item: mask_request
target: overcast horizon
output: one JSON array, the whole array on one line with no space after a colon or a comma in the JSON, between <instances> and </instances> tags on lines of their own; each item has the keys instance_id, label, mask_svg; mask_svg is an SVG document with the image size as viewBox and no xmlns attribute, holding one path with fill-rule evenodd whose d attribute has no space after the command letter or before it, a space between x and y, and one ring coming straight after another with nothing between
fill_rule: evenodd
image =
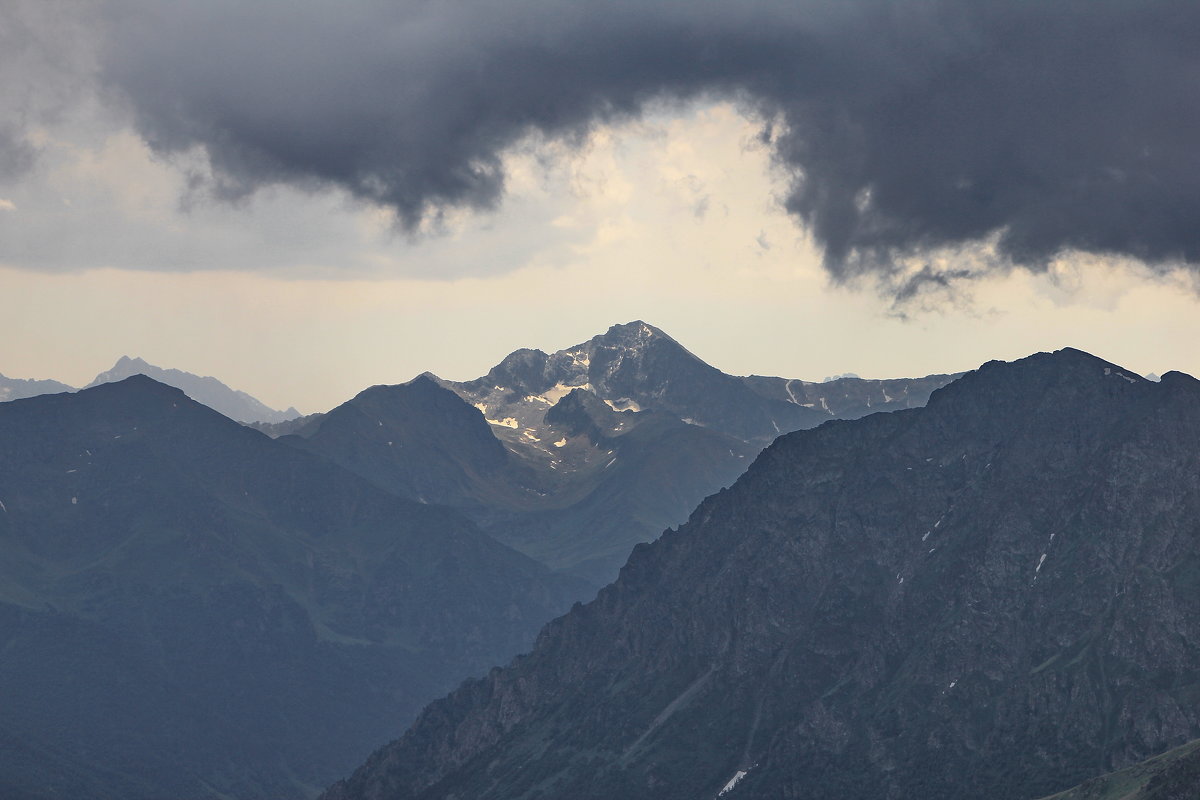
<instances>
[{"instance_id":1,"label":"overcast horizon","mask_svg":"<svg viewBox=\"0 0 1200 800\"><path fill-rule=\"evenodd\" d=\"M915 377L1072 345L1139 372L1200 371L1200 224L1200 46L1200 7L1184 3L1104 4L751 2L714 6L675 2L460 2L255 3L142 0L0 0L0 332L10 343L0 374L84 385L123 354L220 380L277 408L324 411L372 384L403 382L426 370L453 380L477 377L517 347L558 350L637 318L656 326L724 372L817 380L847 371L871 378Z\"/></svg>"}]
</instances>

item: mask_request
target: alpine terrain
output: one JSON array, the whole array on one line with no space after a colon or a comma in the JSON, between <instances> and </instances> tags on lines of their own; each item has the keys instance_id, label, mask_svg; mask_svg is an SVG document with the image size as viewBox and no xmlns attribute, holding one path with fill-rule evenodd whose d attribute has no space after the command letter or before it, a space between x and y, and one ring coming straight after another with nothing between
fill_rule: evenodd
<instances>
[{"instance_id":1,"label":"alpine terrain","mask_svg":"<svg viewBox=\"0 0 1200 800\"><path fill-rule=\"evenodd\" d=\"M325 794L326 800L495 800L591 798L888 798L1030 800L1200 738L1200 381L1173 371L1156 383L1075 349L1006 363L991 362L932 394L927 407L829 423L778 438L731 488L705 500L682 527L635 549L616 582L543 629L532 652L431 704L406 733Z\"/></svg>"},{"instance_id":2,"label":"alpine terrain","mask_svg":"<svg viewBox=\"0 0 1200 800\"><path fill-rule=\"evenodd\" d=\"M402 385L372 387L327 414L283 425L260 426L290 444L325 455L390 491L418 501L451 505L472 517L489 534L553 568L574 573L600 586L612 580L634 546L682 522L701 499L732 483L765 445L781 432L812 427L830 419L924 404L931 391L954 378L949 375L887 381L841 379L825 383L727 375L702 361L658 329L639 321L617 326L587 342L549 355L537 350L516 350L482 378L466 382L446 381L428 374Z\"/></svg>"},{"instance_id":3,"label":"alpine terrain","mask_svg":"<svg viewBox=\"0 0 1200 800\"><path fill-rule=\"evenodd\" d=\"M285 446L186 397L183 392L141 375L70 394L47 395L0 404L0 796L10 800L37 798L144 799L311 797L393 734L397 720L412 718L427 701L529 646L538 628L583 592L581 586L486 536L460 513L395 497L326 459Z\"/></svg>"}]
</instances>

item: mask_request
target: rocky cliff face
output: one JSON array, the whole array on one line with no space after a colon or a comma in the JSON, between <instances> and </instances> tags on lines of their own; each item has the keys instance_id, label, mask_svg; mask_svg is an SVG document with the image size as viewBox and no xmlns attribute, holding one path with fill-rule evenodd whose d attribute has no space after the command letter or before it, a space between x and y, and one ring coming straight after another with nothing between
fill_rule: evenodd
<instances>
[{"instance_id":1,"label":"rocky cliff face","mask_svg":"<svg viewBox=\"0 0 1200 800\"><path fill-rule=\"evenodd\" d=\"M733 487L705 501L682 528L635 550L617 582L545 629L532 653L431 705L408 732L327 794L328 800L354 798L881 798L1030 798L1046 794L1200 736L1200 382L1175 372L1156 384L1079 351L1065 350L1008 364L990 363L934 394L926 408L825 425L777 439Z\"/></svg>"}]
</instances>

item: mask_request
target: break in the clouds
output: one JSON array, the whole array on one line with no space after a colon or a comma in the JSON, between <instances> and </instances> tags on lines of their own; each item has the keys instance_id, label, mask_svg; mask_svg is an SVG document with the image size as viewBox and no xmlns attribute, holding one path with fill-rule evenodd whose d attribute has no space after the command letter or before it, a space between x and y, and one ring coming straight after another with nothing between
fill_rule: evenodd
<instances>
[{"instance_id":1,"label":"break in the clouds","mask_svg":"<svg viewBox=\"0 0 1200 800\"><path fill-rule=\"evenodd\" d=\"M101 80L127 99L138 131L158 154L206 154L208 189L236 199L276 183L316 190L333 187L395 211L404 226L416 228L449 209L490 209L505 200L504 152L531 137L575 143L597 125L637 117L651 103L730 98L762 125L762 138L789 179L783 205L812 233L837 279L865 273L897 278L896 263L948 248L985 249L984 267L1016 263L1036 270L1066 251L1123 255L1163 269L1200 260L1200 4L1183 2L933 0L920 3L809 1L702 3L686 0L510 0L503 2L361 0L334 3L288 0L112 0L98 57ZM962 266L911 265L900 294L964 274Z\"/></svg>"}]
</instances>

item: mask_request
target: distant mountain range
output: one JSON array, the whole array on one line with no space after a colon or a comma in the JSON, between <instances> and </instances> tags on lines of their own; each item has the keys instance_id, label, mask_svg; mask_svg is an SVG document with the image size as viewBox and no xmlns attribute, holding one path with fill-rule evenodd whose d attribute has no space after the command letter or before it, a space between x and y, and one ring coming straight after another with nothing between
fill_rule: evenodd
<instances>
[{"instance_id":1,"label":"distant mountain range","mask_svg":"<svg viewBox=\"0 0 1200 800\"><path fill-rule=\"evenodd\" d=\"M461 514L391 495L327 460L274 441L188 398L183 392L141 375L68 394L55 394L0 403L0 797L23 798L293 798L309 796L360 760L430 699L529 646L538 627L587 589L579 581L561 576L486 536Z\"/></svg>"},{"instance_id":2,"label":"distant mountain range","mask_svg":"<svg viewBox=\"0 0 1200 800\"><path fill-rule=\"evenodd\" d=\"M598 586L612 580L635 544L654 539L665 529L682 523L700 499L729 485L779 432L812 427L828 420L924 404L930 392L955 378L951 375L884 381L845 378L826 383L727 375L700 360L659 329L637 321L618 325L584 343L549 355L537 350L516 350L480 379L458 383L427 374L405 385L372 387L331 412L288 423L255 426L285 442L328 457L394 493L419 501L451 505L469 515L489 534L553 568L578 574Z\"/></svg>"},{"instance_id":3,"label":"distant mountain range","mask_svg":"<svg viewBox=\"0 0 1200 800\"><path fill-rule=\"evenodd\" d=\"M74 391L74 387L52 380L42 380L9 378L0 374L0 402L47 394Z\"/></svg>"},{"instance_id":4,"label":"distant mountain range","mask_svg":"<svg viewBox=\"0 0 1200 800\"><path fill-rule=\"evenodd\" d=\"M301 416L296 409L289 407L285 412L272 409L245 392L232 389L213 377L203 377L175 369L165 369L149 364L142 359L122 356L109 371L100 373L87 387L92 387L105 383L119 381L138 374L146 375L161 383L181 389L188 396L238 422L280 423Z\"/></svg>"},{"instance_id":5,"label":"distant mountain range","mask_svg":"<svg viewBox=\"0 0 1200 800\"><path fill-rule=\"evenodd\" d=\"M167 385L181 389L191 398L237 421L247 423L282 423L300 416L293 407L283 411L272 409L247 393L230 388L213 377L203 377L175 369L164 369L148 363L141 359L122 356L109 371L99 373L87 388L121 380L141 373ZM0 375L0 402L54 393L76 391L74 387L53 380L25 380L9 378Z\"/></svg>"},{"instance_id":6,"label":"distant mountain range","mask_svg":"<svg viewBox=\"0 0 1200 800\"><path fill-rule=\"evenodd\" d=\"M1068 349L1007 364L992 362L935 392L924 408L837 422L779 437L733 486L703 501L684 526L634 550L617 581L543 630L533 651L429 706L410 730L325 794L326 800L687 798L890 798L1024 800L1049 794L1200 737L1200 381L1173 371L1155 383L1085 353ZM1158 799L1196 797L1197 771L1190 756L1164 774L1192 793L1138 795ZM1072 798L1099 796L1093 783ZM535 375L542 358L524 359ZM641 404L624 385L616 392Z\"/></svg>"}]
</instances>

